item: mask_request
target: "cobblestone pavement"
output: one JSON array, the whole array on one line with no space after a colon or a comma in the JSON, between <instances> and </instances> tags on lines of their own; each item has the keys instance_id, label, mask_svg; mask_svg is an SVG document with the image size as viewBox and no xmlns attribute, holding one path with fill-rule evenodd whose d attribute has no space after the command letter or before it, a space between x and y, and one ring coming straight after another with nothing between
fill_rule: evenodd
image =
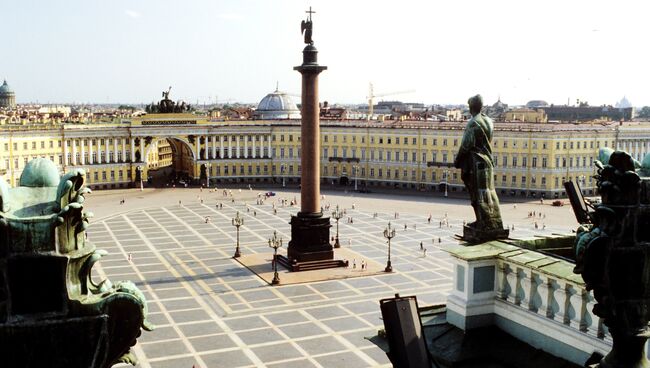
<instances>
[{"instance_id":1,"label":"cobblestone pavement","mask_svg":"<svg viewBox=\"0 0 650 368\"><path fill-rule=\"evenodd\" d=\"M242 254L271 252L267 240L275 229L285 240L290 238L289 218L298 208L277 206L277 215L270 203L255 205L239 201L218 200L202 203L198 199L183 205L174 204L133 210L105 217L91 225L88 238L99 248L110 251L96 271L99 277L109 277L112 281L133 280L144 293L149 301L150 320L158 326L156 330L142 335L134 349L142 367L166 368L269 367L390 367L389 361L383 352L363 337L375 335L382 326L378 301L398 293L402 295L417 295L420 306L444 303L451 286L451 265L443 247L456 243L453 236L461 230L462 220L449 218L449 227L439 224L444 218L434 216L429 224L422 213L401 213L396 220L393 210L376 213L347 207L347 214L340 222L341 244L374 261L386 263L387 245L381 233L390 220L397 229L397 235L392 241L392 273L345 279L271 287L232 258L235 245L235 229L230 222L238 210L245 219L240 235ZM526 218L512 235L523 237L536 233L566 232L566 226L535 230ZM354 219L352 224L345 222L350 215ZM374 208L381 208L381 201L376 201ZM223 209L216 208L215 203L223 203ZM420 251L420 241L427 252ZM210 215L210 223L203 221Z\"/></svg>"}]
</instances>

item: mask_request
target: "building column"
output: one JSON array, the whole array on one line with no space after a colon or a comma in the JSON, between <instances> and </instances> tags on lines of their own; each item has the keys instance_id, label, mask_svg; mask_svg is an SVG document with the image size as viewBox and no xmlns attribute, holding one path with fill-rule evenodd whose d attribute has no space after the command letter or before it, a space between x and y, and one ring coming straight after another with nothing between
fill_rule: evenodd
<instances>
[{"instance_id":1,"label":"building column","mask_svg":"<svg viewBox=\"0 0 650 368\"><path fill-rule=\"evenodd\" d=\"M249 158L248 153L248 140L249 136L247 135L245 135L244 138L244 158Z\"/></svg>"},{"instance_id":2,"label":"building column","mask_svg":"<svg viewBox=\"0 0 650 368\"><path fill-rule=\"evenodd\" d=\"M76 159L77 150L76 143L76 139L72 139L71 141L72 147L72 155L71 159L72 165L76 166L78 163Z\"/></svg>"},{"instance_id":3,"label":"building column","mask_svg":"<svg viewBox=\"0 0 650 368\"><path fill-rule=\"evenodd\" d=\"M197 136L195 139L195 145L196 155L195 160L200 160L200 137Z\"/></svg>"},{"instance_id":4,"label":"building column","mask_svg":"<svg viewBox=\"0 0 650 368\"><path fill-rule=\"evenodd\" d=\"M110 164L111 162L111 157L109 152L110 152L108 148L110 147L108 142L108 138L105 138L104 141L106 147L105 148L106 152L106 156L104 156L104 163L106 164Z\"/></svg>"},{"instance_id":5,"label":"building column","mask_svg":"<svg viewBox=\"0 0 650 368\"><path fill-rule=\"evenodd\" d=\"M254 135L252 138L252 158L256 158L256 146L255 139L256 141L256 136Z\"/></svg>"},{"instance_id":6,"label":"building column","mask_svg":"<svg viewBox=\"0 0 650 368\"><path fill-rule=\"evenodd\" d=\"M235 156L236 158L240 158L240 146L239 135L237 135L235 136L236 142L236 149Z\"/></svg>"},{"instance_id":7,"label":"building column","mask_svg":"<svg viewBox=\"0 0 650 368\"><path fill-rule=\"evenodd\" d=\"M94 164L94 161L92 156L93 152L93 143L92 145L93 140L91 139L89 139L88 142L88 152L89 150L88 157L88 163L90 164Z\"/></svg>"},{"instance_id":8,"label":"building column","mask_svg":"<svg viewBox=\"0 0 650 368\"><path fill-rule=\"evenodd\" d=\"M118 138L113 138L113 162L116 163L118 162Z\"/></svg>"},{"instance_id":9,"label":"building column","mask_svg":"<svg viewBox=\"0 0 650 368\"><path fill-rule=\"evenodd\" d=\"M233 149L232 146L232 137L228 136L227 135L228 143L228 158L232 158Z\"/></svg>"},{"instance_id":10,"label":"building column","mask_svg":"<svg viewBox=\"0 0 650 368\"><path fill-rule=\"evenodd\" d=\"M135 163L135 140L132 136L130 139L131 158L131 162L134 163Z\"/></svg>"},{"instance_id":11,"label":"building column","mask_svg":"<svg viewBox=\"0 0 650 368\"><path fill-rule=\"evenodd\" d=\"M225 158L224 155L224 141L223 136L219 136L220 148L220 158Z\"/></svg>"},{"instance_id":12,"label":"building column","mask_svg":"<svg viewBox=\"0 0 650 368\"><path fill-rule=\"evenodd\" d=\"M121 162L125 162L127 161L126 152L126 138L120 138L120 142L122 147L121 153L122 151L122 158Z\"/></svg>"},{"instance_id":13,"label":"building column","mask_svg":"<svg viewBox=\"0 0 650 368\"><path fill-rule=\"evenodd\" d=\"M267 151L267 155L270 159L271 158L272 152L272 137L273 136L269 135L267 137L268 146Z\"/></svg>"},{"instance_id":14,"label":"building column","mask_svg":"<svg viewBox=\"0 0 650 368\"><path fill-rule=\"evenodd\" d=\"M67 142L69 142L65 139L63 139L63 160L64 166L68 166L69 165L68 156L68 149Z\"/></svg>"},{"instance_id":15,"label":"building column","mask_svg":"<svg viewBox=\"0 0 650 368\"><path fill-rule=\"evenodd\" d=\"M80 158L80 163L81 165L85 165L86 164L85 155L85 150L84 139L81 139L80 142L80 151L81 149Z\"/></svg>"},{"instance_id":16,"label":"building column","mask_svg":"<svg viewBox=\"0 0 650 368\"><path fill-rule=\"evenodd\" d=\"M98 164L105 163L105 159L106 158L102 159L101 152L102 148L101 143L101 139L98 139L97 142L97 162Z\"/></svg>"},{"instance_id":17,"label":"building column","mask_svg":"<svg viewBox=\"0 0 650 368\"><path fill-rule=\"evenodd\" d=\"M216 137L214 134L212 137L211 135L212 145L212 159L215 159L216 157L217 148L216 143Z\"/></svg>"}]
</instances>

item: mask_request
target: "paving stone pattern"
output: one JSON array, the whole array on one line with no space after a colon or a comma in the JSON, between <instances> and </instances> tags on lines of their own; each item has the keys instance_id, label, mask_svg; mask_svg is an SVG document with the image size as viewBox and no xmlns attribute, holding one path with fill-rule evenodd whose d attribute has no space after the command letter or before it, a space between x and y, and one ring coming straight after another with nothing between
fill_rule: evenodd
<instances>
[{"instance_id":1,"label":"paving stone pattern","mask_svg":"<svg viewBox=\"0 0 650 368\"><path fill-rule=\"evenodd\" d=\"M166 368L271 367L390 367L389 361L382 351L364 338L383 328L378 301L398 293L402 295L417 295L420 305L443 304L451 287L452 275L449 257L441 248L457 243L453 236L461 231L461 221L450 219L450 227L440 226L439 219L433 219L429 225L422 215L402 214L396 220L392 212L381 213L375 218L372 213L349 209L339 225L342 246L351 248L368 259L386 263L387 245L381 234L389 221L397 228L397 235L392 241L392 265L396 272L365 277L272 287L233 259L236 232L230 221L238 210L246 220L240 231L241 253L272 253L267 240L275 229L285 240L285 246L290 237L289 218L298 209L291 207L278 207L275 216L271 205L248 205L236 202L224 204L222 210L200 203L134 211L115 215L93 224L89 230L89 237L98 248L110 251L95 271L97 278L108 277L114 281L127 279L135 282L145 294L149 303L150 319L158 328L153 332L143 334L134 348L142 367ZM518 229L513 235L528 236L536 230ZM355 222L349 225L344 219L351 215ZM427 250L426 257L420 249L420 241ZM553 229L548 228L537 233L551 233ZM210 216L211 222L205 223L205 216Z\"/></svg>"}]
</instances>

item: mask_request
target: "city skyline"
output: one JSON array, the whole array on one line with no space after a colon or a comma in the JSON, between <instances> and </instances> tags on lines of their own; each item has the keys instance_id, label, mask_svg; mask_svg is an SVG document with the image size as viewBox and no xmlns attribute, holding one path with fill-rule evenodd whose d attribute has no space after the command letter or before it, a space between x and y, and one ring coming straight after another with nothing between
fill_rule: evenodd
<instances>
[{"instance_id":1,"label":"city skyline","mask_svg":"<svg viewBox=\"0 0 650 368\"><path fill-rule=\"evenodd\" d=\"M149 103L160 98L160 91L173 86L171 97L194 103L256 103L275 87L292 94L300 94L300 75L291 69L300 63L302 46L299 24L309 6L314 7L314 37L321 63L329 67L321 80L321 100L334 103L357 104L367 103L368 83L373 82L376 94L408 90L415 92L387 96L383 99L445 104L463 104L469 95L481 93L488 104L500 100L513 105L525 104L529 100L540 99L556 104L575 103L577 99L595 105L614 104L625 96L636 106L650 105L650 93L644 89L646 78L641 71L646 52L638 42L643 32L643 16L650 6L627 1L612 9L605 1L561 3L553 0L542 7L507 1L485 3L469 1L435 3L406 1L398 8L383 2L312 1L191 2L180 7L170 2L141 1L88 4L80 1L43 3L29 2L2 4L4 30L12 41L5 44L5 57L0 58L0 79L6 79L15 91L17 103Z\"/></svg>"}]
</instances>

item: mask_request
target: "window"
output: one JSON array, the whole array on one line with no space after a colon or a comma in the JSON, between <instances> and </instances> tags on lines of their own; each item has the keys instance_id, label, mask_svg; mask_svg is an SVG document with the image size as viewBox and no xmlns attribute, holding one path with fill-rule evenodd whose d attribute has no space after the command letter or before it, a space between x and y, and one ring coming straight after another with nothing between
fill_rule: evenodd
<instances>
[{"instance_id":1,"label":"window","mask_svg":"<svg viewBox=\"0 0 650 368\"><path fill-rule=\"evenodd\" d=\"M289 142L292 142L293 140L293 135L289 135Z\"/></svg>"},{"instance_id":2,"label":"window","mask_svg":"<svg viewBox=\"0 0 650 368\"><path fill-rule=\"evenodd\" d=\"M453 145L455 148L458 144L458 139L454 139L453 144Z\"/></svg>"},{"instance_id":3,"label":"window","mask_svg":"<svg viewBox=\"0 0 650 368\"><path fill-rule=\"evenodd\" d=\"M516 184L517 182L517 177L513 175L511 179L512 179L512 184Z\"/></svg>"},{"instance_id":4,"label":"window","mask_svg":"<svg viewBox=\"0 0 650 368\"><path fill-rule=\"evenodd\" d=\"M445 139L447 138L443 139L443 146L447 146L447 139Z\"/></svg>"},{"instance_id":5,"label":"window","mask_svg":"<svg viewBox=\"0 0 650 368\"><path fill-rule=\"evenodd\" d=\"M556 142L556 149L559 149L560 147L560 142Z\"/></svg>"},{"instance_id":6,"label":"window","mask_svg":"<svg viewBox=\"0 0 650 368\"><path fill-rule=\"evenodd\" d=\"M427 160L427 154L426 152L422 152L422 162L426 162Z\"/></svg>"},{"instance_id":7,"label":"window","mask_svg":"<svg viewBox=\"0 0 650 368\"><path fill-rule=\"evenodd\" d=\"M106 180L106 171L102 171L102 180Z\"/></svg>"},{"instance_id":8,"label":"window","mask_svg":"<svg viewBox=\"0 0 650 368\"><path fill-rule=\"evenodd\" d=\"M324 135L324 142L328 142L328 135Z\"/></svg>"},{"instance_id":9,"label":"window","mask_svg":"<svg viewBox=\"0 0 650 368\"><path fill-rule=\"evenodd\" d=\"M45 141L41 141L40 144L40 148L43 149L45 148Z\"/></svg>"},{"instance_id":10,"label":"window","mask_svg":"<svg viewBox=\"0 0 650 368\"><path fill-rule=\"evenodd\" d=\"M391 144L391 138L387 138L387 144Z\"/></svg>"},{"instance_id":11,"label":"window","mask_svg":"<svg viewBox=\"0 0 650 368\"><path fill-rule=\"evenodd\" d=\"M522 167L527 167L527 157L522 157Z\"/></svg>"},{"instance_id":12,"label":"window","mask_svg":"<svg viewBox=\"0 0 650 368\"><path fill-rule=\"evenodd\" d=\"M512 158L512 165L513 167L517 167L517 158L516 156Z\"/></svg>"},{"instance_id":13,"label":"window","mask_svg":"<svg viewBox=\"0 0 650 368\"><path fill-rule=\"evenodd\" d=\"M533 157L532 160L532 167L537 167L537 157Z\"/></svg>"},{"instance_id":14,"label":"window","mask_svg":"<svg viewBox=\"0 0 650 368\"><path fill-rule=\"evenodd\" d=\"M526 184L526 176L522 176L521 178L521 182L522 184Z\"/></svg>"},{"instance_id":15,"label":"window","mask_svg":"<svg viewBox=\"0 0 650 368\"><path fill-rule=\"evenodd\" d=\"M544 157L542 159L542 167L545 168L547 167L547 159L548 158Z\"/></svg>"},{"instance_id":16,"label":"window","mask_svg":"<svg viewBox=\"0 0 650 368\"><path fill-rule=\"evenodd\" d=\"M412 144L415 145L417 144L417 138L412 138Z\"/></svg>"},{"instance_id":17,"label":"window","mask_svg":"<svg viewBox=\"0 0 650 368\"><path fill-rule=\"evenodd\" d=\"M507 167L507 161L508 163L507 157L505 154L502 158L502 160L504 167Z\"/></svg>"},{"instance_id":18,"label":"window","mask_svg":"<svg viewBox=\"0 0 650 368\"><path fill-rule=\"evenodd\" d=\"M328 154L328 148L324 148L323 151L323 156L324 158L328 158L329 157Z\"/></svg>"},{"instance_id":19,"label":"window","mask_svg":"<svg viewBox=\"0 0 650 368\"><path fill-rule=\"evenodd\" d=\"M23 149L26 150L28 149L27 142L23 142Z\"/></svg>"},{"instance_id":20,"label":"window","mask_svg":"<svg viewBox=\"0 0 650 368\"><path fill-rule=\"evenodd\" d=\"M544 185L542 186L546 185L546 178L547 177L543 176L541 178L541 185Z\"/></svg>"}]
</instances>

